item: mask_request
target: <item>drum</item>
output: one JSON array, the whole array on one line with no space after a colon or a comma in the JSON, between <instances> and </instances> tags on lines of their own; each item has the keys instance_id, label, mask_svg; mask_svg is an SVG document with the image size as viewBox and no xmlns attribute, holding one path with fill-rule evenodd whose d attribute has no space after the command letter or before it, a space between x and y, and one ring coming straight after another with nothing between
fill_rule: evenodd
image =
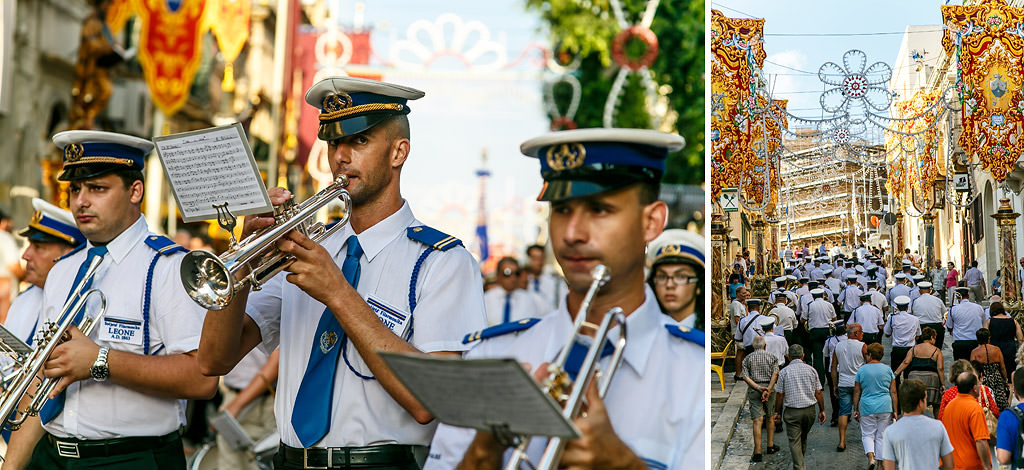
<instances>
[{"instance_id":1,"label":"drum","mask_svg":"<svg viewBox=\"0 0 1024 470\"><path fill-rule=\"evenodd\" d=\"M188 470L216 470L218 462L217 449L217 445L215 440L211 440L202 446L196 453L191 463L188 468Z\"/></svg>"},{"instance_id":2,"label":"drum","mask_svg":"<svg viewBox=\"0 0 1024 470\"><path fill-rule=\"evenodd\" d=\"M272 470L274 457L278 451L280 442L280 438L279 431L275 430L254 443L252 449L257 465L260 470Z\"/></svg>"}]
</instances>

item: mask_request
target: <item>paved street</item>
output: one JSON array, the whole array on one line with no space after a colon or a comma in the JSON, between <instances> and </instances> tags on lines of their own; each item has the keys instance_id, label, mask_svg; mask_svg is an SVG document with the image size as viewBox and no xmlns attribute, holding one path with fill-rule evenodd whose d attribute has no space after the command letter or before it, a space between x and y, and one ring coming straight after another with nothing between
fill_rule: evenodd
<instances>
[{"instance_id":1,"label":"paved street","mask_svg":"<svg viewBox=\"0 0 1024 470\"><path fill-rule=\"evenodd\" d=\"M762 470L787 470L793 468L784 428L776 434L774 443L783 450L773 455L764 454L764 463L749 463L753 453L752 426L744 399L746 387L742 382L734 384L730 373L726 373L726 391L720 391L717 375L712 374L712 433L711 454L712 470L734 470L741 469ZM830 427L828 421L822 425L816 424L810 433L805 460L807 468L854 469L866 469L868 464L863 452L859 424L852 420L847 431L847 447L845 452L837 454L838 428ZM952 361L951 338L947 333L943 353L946 372ZM888 364L891 339L885 338L882 343L886 348L886 355L882 362ZM825 401L827 412L831 417L831 405L826 395ZM766 449L766 435L762 435L762 452ZM727 426L728 420L735 420L732 427Z\"/></svg>"}]
</instances>

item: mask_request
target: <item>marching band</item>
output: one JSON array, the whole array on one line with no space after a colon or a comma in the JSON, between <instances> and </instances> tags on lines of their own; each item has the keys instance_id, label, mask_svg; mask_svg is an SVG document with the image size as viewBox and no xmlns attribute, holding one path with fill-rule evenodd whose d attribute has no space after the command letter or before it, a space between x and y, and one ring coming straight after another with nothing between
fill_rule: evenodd
<instances>
[{"instance_id":1,"label":"marching band","mask_svg":"<svg viewBox=\"0 0 1024 470\"><path fill-rule=\"evenodd\" d=\"M668 210L657 194L667 155L684 144L678 136L648 130L588 129L550 133L522 143L522 153L538 160L544 185L537 200L550 202L550 240L566 284L541 272L544 247L530 247L531 294L543 299L488 321L479 266L460 240L419 221L400 189L403 164L414 155L410 137L410 104L425 93L399 84L336 76L312 85L305 101L320 110L317 137L327 143L330 167L350 205L343 221L317 240L304 230L280 230L271 247L284 271L224 293L209 287L219 279L214 273L197 285L193 262L182 264L188 250L151 231L141 213L144 161L155 145L147 139L99 131L65 131L52 137L65 156L60 180L69 182L70 212L35 200L36 215L21 235L28 239L26 280L33 285L14 302L6 327L26 344L9 358L0 404L26 418L10 434L3 469L97 468L186 469L180 430L186 423L187 400L208 399L220 387L225 396L224 412L250 432L269 435L257 445L269 456L256 467L252 455L231 450L228 440L217 440L219 468L336 469L505 468L514 447L523 442L525 460L538 463L544 439L526 435L513 440L440 423L383 361L382 352L461 358L513 357L534 372L567 350L566 372L573 376L577 344L587 343L588 325L574 344L563 344L572 322L600 323L605 312L621 308L622 324L610 330L609 339L623 338L622 364L603 392L586 389L584 411L572 419L582 437L563 444L552 465L562 468L703 468L704 458L705 397L703 324L704 243L673 233L660 238ZM610 276L587 309L580 310L593 268L606 265ZM280 217L268 214L245 217L241 239L281 224ZM257 267L240 263L222 276L246 278ZM286 203L292 195L282 187L268 191L275 207ZM38 410L25 408L37 393L48 393ZM687 288L669 297L655 297L668 286ZM509 293L520 268L509 263ZM644 266L652 261L660 267L648 277ZM204 269L215 261L197 256ZM611 358L596 359L604 369Z\"/></svg>"}]
</instances>

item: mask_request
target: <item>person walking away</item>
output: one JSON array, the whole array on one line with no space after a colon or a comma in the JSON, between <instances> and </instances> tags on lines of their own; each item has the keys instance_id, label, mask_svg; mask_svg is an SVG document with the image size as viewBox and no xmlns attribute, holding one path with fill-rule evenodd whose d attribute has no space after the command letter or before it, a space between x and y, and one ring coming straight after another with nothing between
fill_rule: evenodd
<instances>
[{"instance_id":1,"label":"person walking away","mask_svg":"<svg viewBox=\"0 0 1024 470\"><path fill-rule=\"evenodd\" d=\"M1006 371L1015 371L1017 364L1016 357L1018 346L1024 339L1021 328L1015 319L1009 316L1001 302L993 302L989 308L990 318L983 324L991 333L990 344L999 348L1002 354Z\"/></svg>"},{"instance_id":2,"label":"person walking away","mask_svg":"<svg viewBox=\"0 0 1024 470\"><path fill-rule=\"evenodd\" d=\"M978 263L977 260L973 260L970 267L964 274L963 280L965 285L970 291L970 295L973 301L980 303L987 294L986 292L984 276L978 267Z\"/></svg>"},{"instance_id":3,"label":"person walking away","mask_svg":"<svg viewBox=\"0 0 1024 470\"><path fill-rule=\"evenodd\" d=\"M977 347L977 340L976 333L982 327L984 320L984 310L977 304L968 300L969 292L967 287L958 287L954 297L954 304L950 309L945 323L946 329L952 333L953 360L970 358L970 352Z\"/></svg>"},{"instance_id":4,"label":"person walking away","mask_svg":"<svg viewBox=\"0 0 1024 470\"><path fill-rule=\"evenodd\" d=\"M999 348L989 344L991 335L988 329L982 328L977 331L978 346L971 352L970 359L975 368L981 375L982 383L993 390L996 404L1000 410L1008 408L1010 391L1006 379L1007 375L1001 352Z\"/></svg>"},{"instance_id":5,"label":"person walking away","mask_svg":"<svg viewBox=\"0 0 1024 470\"><path fill-rule=\"evenodd\" d=\"M844 320L838 320L833 325L830 331L830 335L826 340L823 351L825 363L827 384L829 392L830 406L832 412L830 423L830 427L837 427L839 414L839 402L836 379L831 372L833 368L835 350L839 343L848 339Z\"/></svg>"},{"instance_id":6,"label":"person walking away","mask_svg":"<svg viewBox=\"0 0 1024 470\"><path fill-rule=\"evenodd\" d=\"M922 328L931 327L936 333L936 337L935 346L941 349L943 345L945 330L942 325L946 311L945 305L941 298L936 296L932 293L934 287L931 283L923 282L919 285L921 296L911 302L910 313L917 317Z\"/></svg>"},{"instance_id":7,"label":"person walking away","mask_svg":"<svg viewBox=\"0 0 1024 470\"><path fill-rule=\"evenodd\" d=\"M945 280L946 302L952 306L954 293L959 281L959 273L955 268L954 264L951 260L948 264L948 271Z\"/></svg>"},{"instance_id":8,"label":"person walking away","mask_svg":"<svg viewBox=\"0 0 1024 470\"><path fill-rule=\"evenodd\" d=\"M897 377L903 372L909 380L919 380L927 387L927 402L933 409L933 416L939 416L940 399L944 386L943 356L940 348L935 346L936 332L932 327L923 327L920 338L920 342L911 349L902 362L894 372Z\"/></svg>"},{"instance_id":9,"label":"person walking away","mask_svg":"<svg viewBox=\"0 0 1024 470\"><path fill-rule=\"evenodd\" d=\"M931 271L929 276L929 280L931 283L936 296L941 299L945 299L945 279L948 273L946 269L943 268L941 260L936 259L934 262L934 266Z\"/></svg>"},{"instance_id":10,"label":"person walking away","mask_svg":"<svg viewBox=\"0 0 1024 470\"><path fill-rule=\"evenodd\" d=\"M978 378L973 372L967 371L959 374L955 380L957 395L947 406L944 414L941 419L953 446L953 456L956 470L991 470L991 458L989 446L990 436L981 405L977 402L980 391Z\"/></svg>"},{"instance_id":11,"label":"person walking away","mask_svg":"<svg viewBox=\"0 0 1024 470\"><path fill-rule=\"evenodd\" d=\"M924 412L928 405L926 398L927 394L927 386L919 380L908 379L899 386L899 402L903 415L884 431L883 442L878 458L884 460L884 470L933 470L937 460L941 470L954 470L953 447L945 429L940 421L925 416Z\"/></svg>"},{"instance_id":12,"label":"person walking away","mask_svg":"<svg viewBox=\"0 0 1024 470\"><path fill-rule=\"evenodd\" d=\"M856 373L853 400L853 418L859 421L864 451L868 461L868 470L874 470L876 463L874 450L882 448L882 438L887 427L894 420L897 403L895 378L891 369L880 362L884 355L884 347L879 343L873 343L867 346L867 363L860 367Z\"/></svg>"},{"instance_id":13,"label":"person walking away","mask_svg":"<svg viewBox=\"0 0 1024 470\"><path fill-rule=\"evenodd\" d=\"M1020 423L1024 421L1024 369L1017 369L1012 374L1012 380L1014 395L1018 403L1010 408L1010 413L1002 413L998 421L996 444L996 457L1002 468L1010 470L1020 470L1024 465L1018 465L1022 456L1021 452L1022 438L1020 431Z\"/></svg>"},{"instance_id":14,"label":"person walking away","mask_svg":"<svg viewBox=\"0 0 1024 470\"><path fill-rule=\"evenodd\" d=\"M863 334L860 324L850 324L847 329L847 339L838 344L832 357L832 367L830 373L834 387L832 391L838 398L838 412L839 442L835 451L840 452L846 451L846 433L853 407L853 397L855 386L855 379L857 372L865 363L865 357L867 353L867 346L862 342Z\"/></svg>"},{"instance_id":15,"label":"person walking away","mask_svg":"<svg viewBox=\"0 0 1024 470\"><path fill-rule=\"evenodd\" d=\"M762 453L761 438L762 424L766 418L770 420L774 420L775 400L775 393L773 389L778 378L779 371L778 360L773 354L766 351L765 337L755 337L752 343L753 351L744 358L742 366L742 376L744 381L748 386L747 401L752 422L754 445L754 452L750 462L762 462L763 458ZM773 454L779 450L778 446L774 445L774 436L775 426L773 421L767 428L767 454Z\"/></svg>"},{"instance_id":16,"label":"person walking away","mask_svg":"<svg viewBox=\"0 0 1024 470\"><path fill-rule=\"evenodd\" d=\"M785 406L785 415L780 419L786 423L786 431L794 470L806 470L804 457L807 445L807 436L815 421L815 404L819 410L816 417L819 423L824 423L826 417L820 381L816 370L804 362L805 356L803 347L797 344L790 346L789 355L792 362L780 372L775 388L778 393L776 400L776 421L780 420L779 416Z\"/></svg>"},{"instance_id":17,"label":"person walking away","mask_svg":"<svg viewBox=\"0 0 1024 470\"><path fill-rule=\"evenodd\" d=\"M908 313L910 298L906 296L900 296L895 299L894 303L896 308L885 324L884 330L885 336L892 338L892 348L890 352L890 366L894 371L903 362L908 352L915 344L916 338L921 335L921 328L918 318ZM897 388L900 381L900 376L896 374Z\"/></svg>"}]
</instances>

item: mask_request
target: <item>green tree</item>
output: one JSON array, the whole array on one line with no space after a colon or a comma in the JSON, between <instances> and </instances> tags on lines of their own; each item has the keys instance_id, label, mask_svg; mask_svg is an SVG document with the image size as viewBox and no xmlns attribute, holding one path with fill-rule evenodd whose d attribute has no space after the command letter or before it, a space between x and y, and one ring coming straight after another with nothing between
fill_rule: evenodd
<instances>
[{"instance_id":1,"label":"green tree","mask_svg":"<svg viewBox=\"0 0 1024 470\"><path fill-rule=\"evenodd\" d=\"M656 83L666 90L669 106L676 115L674 129L688 142L684 149L669 156L664 182L678 184L701 184L704 179L704 96L705 85L704 64L704 0L661 0L651 27L658 39L659 53L650 70ZM612 42L619 30L608 0L526 0L527 9L538 12L548 29L556 53L583 57L576 73L582 88L580 104L575 120L580 127L601 127L605 102L618 69L612 58ZM650 120L645 104L645 94L638 75L632 74L621 98L615 125L619 127L649 128ZM621 0L628 21L637 21L646 4L646 0ZM555 87L555 100L564 110L571 92L567 86ZM626 45L627 56L637 57L647 49L640 40L634 40Z\"/></svg>"}]
</instances>

